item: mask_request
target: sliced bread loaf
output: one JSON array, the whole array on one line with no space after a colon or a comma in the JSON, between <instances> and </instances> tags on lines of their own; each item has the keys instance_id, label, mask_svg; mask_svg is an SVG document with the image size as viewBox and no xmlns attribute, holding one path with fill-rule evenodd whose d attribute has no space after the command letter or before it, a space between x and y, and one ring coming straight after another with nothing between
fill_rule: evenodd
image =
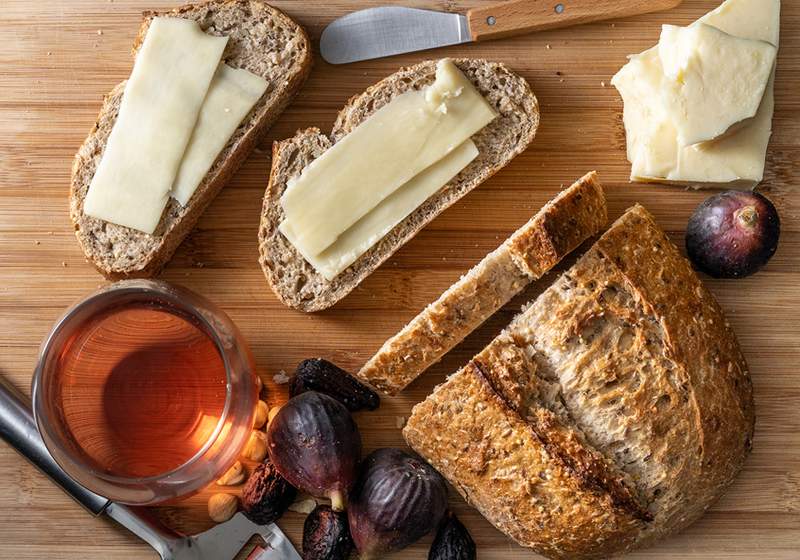
<instances>
[{"instance_id":1,"label":"sliced bread loaf","mask_svg":"<svg viewBox=\"0 0 800 560\"><path fill-rule=\"evenodd\" d=\"M363 381L388 394L397 394L429 367L438 361L462 340L533 281L541 277L586 239L599 233L607 221L605 198L595 172L591 172L549 202L536 215L427 307L397 334L385 342L379 351L363 366L358 375Z\"/></svg>"},{"instance_id":2,"label":"sliced bread loaf","mask_svg":"<svg viewBox=\"0 0 800 560\"><path fill-rule=\"evenodd\" d=\"M521 544L552 558L601 558L643 545L691 524L718 498L740 470L752 444L754 411L751 381L736 340L719 307L683 257L642 207L636 206L619 219L577 263L517 317L499 337L416 408L403 432L409 444L449 479L458 490L494 524ZM582 492L567 493L574 486Z\"/></svg>"},{"instance_id":3,"label":"sliced bread loaf","mask_svg":"<svg viewBox=\"0 0 800 560\"><path fill-rule=\"evenodd\" d=\"M195 20L206 33L229 36L229 40L222 61L235 68L241 68L265 78L269 84L267 90L235 132L185 207L171 198L153 235L87 216L83 211L83 202L117 117L126 82L119 83L107 96L94 126L78 152L73 163L70 196L70 213L78 241L87 258L102 274L111 279L152 276L160 270L193 227L204 210L228 181L297 92L310 71L312 58L309 40L304 30L281 12L260 0L214 0L209 2L187 5L168 12L147 12L134 46L134 54L142 42L152 17L178 17Z\"/></svg>"},{"instance_id":4,"label":"sliced bread loaf","mask_svg":"<svg viewBox=\"0 0 800 560\"><path fill-rule=\"evenodd\" d=\"M274 144L270 182L265 194L259 236L260 262L270 286L283 303L293 308L309 312L322 310L333 305L345 296L404 244L440 213L499 170L525 149L535 136L539 121L538 103L527 82L502 64L477 59L455 59L455 63L500 115L472 138L479 151L479 156L438 192L431 197L337 277L329 281L316 271L280 232L278 227L284 217L280 200L289 179L299 174L307 165L377 110L405 91L421 89L434 81L437 61L427 61L399 71L352 98L340 113L329 137L315 128L299 131L293 138Z\"/></svg>"}]
</instances>

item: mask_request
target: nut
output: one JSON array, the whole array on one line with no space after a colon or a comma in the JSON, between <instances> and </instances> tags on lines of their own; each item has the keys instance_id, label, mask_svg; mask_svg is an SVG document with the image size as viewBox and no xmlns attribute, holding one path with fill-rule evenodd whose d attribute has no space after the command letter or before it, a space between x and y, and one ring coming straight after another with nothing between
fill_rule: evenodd
<instances>
[{"instance_id":1,"label":"nut","mask_svg":"<svg viewBox=\"0 0 800 560\"><path fill-rule=\"evenodd\" d=\"M210 518L217 523L221 523L230 519L236 512L238 508L238 500L235 495L222 493L218 493L210 496L208 503L208 510Z\"/></svg>"},{"instance_id":2,"label":"nut","mask_svg":"<svg viewBox=\"0 0 800 560\"><path fill-rule=\"evenodd\" d=\"M246 474L243 466L241 462L237 460L220 479L217 480L216 484L222 486L232 486L237 485L243 482Z\"/></svg>"},{"instance_id":3,"label":"nut","mask_svg":"<svg viewBox=\"0 0 800 560\"><path fill-rule=\"evenodd\" d=\"M277 414L280 409L280 407L279 406L275 406L270 409L268 415L268 424L271 423L274 418Z\"/></svg>"},{"instance_id":4,"label":"nut","mask_svg":"<svg viewBox=\"0 0 800 560\"><path fill-rule=\"evenodd\" d=\"M267 420L268 416L269 408L266 402L259 400L257 405L253 424L253 428L258 429L263 427Z\"/></svg>"},{"instance_id":5,"label":"nut","mask_svg":"<svg viewBox=\"0 0 800 560\"><path fill-rule=\"evenodd\" d=\"M242 455L246 458L258 462L260 462L264 460L267 454L267 442L265 433L254 429L244 449Z\"/></svg>"}]
</instances>

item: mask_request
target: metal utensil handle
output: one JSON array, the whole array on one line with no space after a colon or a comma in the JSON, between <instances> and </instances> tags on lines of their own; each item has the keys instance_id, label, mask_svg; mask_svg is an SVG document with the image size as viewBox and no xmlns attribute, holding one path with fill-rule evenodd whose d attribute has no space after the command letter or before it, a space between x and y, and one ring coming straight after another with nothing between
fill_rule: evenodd
<instances>
[{"instance_id":1,"label":"metal utensil handle","mask_svg":"<svg viewBox=\"0 0 800 560\"><path fill-rule=\"evenodd\" d=\"M47 449L39 433L29 406L23 396L0 375L0 437L8 443L90 512L95 515L100 515L111 501L88 490L69 477L54 460Z\"/></svg>"}]
</instances>

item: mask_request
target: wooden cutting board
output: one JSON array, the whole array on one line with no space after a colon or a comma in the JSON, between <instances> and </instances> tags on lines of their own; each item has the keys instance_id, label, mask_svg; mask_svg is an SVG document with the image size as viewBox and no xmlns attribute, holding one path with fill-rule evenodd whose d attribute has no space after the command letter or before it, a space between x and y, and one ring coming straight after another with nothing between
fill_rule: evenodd
<instances>
[{"instance_id":1,"label":"wooden cutting board","mask_svg":"<svg viewBox=\"0 0 800 560\"><path fill-rule=\"evenodd\" d=\"M563 185L596 168L607 189L613 218L637 201L645 205L680 247L689 214L709 193L668 187L629 184L619 97L608 81L629 55L656 43L662 23L687 24L715 6L718 0L689 0L673 11L501 41L334 67L318 59L306 87L202 218L161 277L188 286L219 304L238 323L250 341L273 405L285 399L285 389L274 384L271 377L308 357L322 356L353 370L362 364L380 344L527 219ZM345 100L403 65L439 56L471 56L503 61L529 80L542 105L542 124L532 148L437 219L333 310L309 316L283 307L269 290L257 262L256 234L272 142L310 125L328 129ZM66 307L104 282L84 260L72 233L66 203L72 156L93 123L103 95L130 73L130 50L142 10L175 6L171 0L5 0L0 11L0 360L0 373L27 392L40 340ZM707 281L729 316L752 369L758 417L754 451L738 481L704 518L682 534L629 558L739 559L800 559L800 218L800 1L785 0L778 74L775 127L763 189L777 204L784 224L779 252L763 272L741 281ZM155 559L153 551L107 520L91 518L9 448L0 443L0 559ZM510 304L399 397L385 400L377 412L358 415L367 448L404 445L398 429L416 402L487 343L523 304L553 280L548 276ZM514 560L536 556L510 542L454 495L451 503L476 540L481 560ZM355 9L388 3L384 0L296 1L274 2L307 28L315 44L325 23ZM205 506L207 492L158 513L184 531L209 527ZM408 0L407 5L446 10L464 10L481 2ZM291 512L280 522L296 544L301 536L302 516ZM429 538L396 558L427 558Z\"/></svg>"}]
</instances>

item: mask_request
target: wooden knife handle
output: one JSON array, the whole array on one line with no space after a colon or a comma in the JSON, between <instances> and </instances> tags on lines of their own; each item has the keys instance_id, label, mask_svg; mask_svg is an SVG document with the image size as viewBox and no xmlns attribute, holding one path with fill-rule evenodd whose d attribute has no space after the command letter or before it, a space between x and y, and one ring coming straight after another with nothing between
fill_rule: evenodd
<instances>
[{"instance_id":1,"label":"wooden knife handle","mask_svg":"<svg viewBox=\"0 0 800 560\"><path fill-rule=\"evenodd\" d=\"M537 31L564 27L591 22L664 10L678 6L682 0L513 0L470 10L467 14L471 36L474 41L490 40Z\"/></svg>"}]
</instances>

